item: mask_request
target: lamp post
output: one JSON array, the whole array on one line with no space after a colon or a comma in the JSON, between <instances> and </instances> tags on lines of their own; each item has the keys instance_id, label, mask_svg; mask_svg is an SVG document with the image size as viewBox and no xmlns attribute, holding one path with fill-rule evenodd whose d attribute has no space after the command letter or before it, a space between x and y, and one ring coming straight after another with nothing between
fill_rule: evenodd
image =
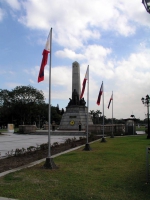
<instances>
[{"instance_id":1,"label":"lamp post","mask_svg":"<svg viewBox=\"0 0 150 200\"><path fill-rule=\"evenodd\" d=\"M149 119L149 111L150 99L149 95L146 95L146 98L141 97L143 98L141 99L143 104L146 106L147 106L147 110L148 124L148 134L147 139L150 139L150 132Z\"/></svg>"},{"instance_id":2,"label":"lamp post","mask_svg":"<svg viewBox=\"0 0 150 200\"><path fill-rule=\"evenodd\" d=\"M147 12L150 14L150 0L142 0L142 2Z\"/></svg>"}]
</instances>

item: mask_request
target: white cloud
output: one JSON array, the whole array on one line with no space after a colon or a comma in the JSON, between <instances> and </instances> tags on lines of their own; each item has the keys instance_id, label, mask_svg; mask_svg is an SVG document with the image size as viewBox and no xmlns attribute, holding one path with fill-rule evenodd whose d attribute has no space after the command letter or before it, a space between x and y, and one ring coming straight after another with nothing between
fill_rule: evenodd
<instances>
[{"instance_id":1,"label":"white cloud","mask_svg":"<svg viewBox=\"0 0 150 200\"><path fill-rule=\"evenodd\" d=\"M61 50L56 52L55 54L57 57L64 58L68 58L74 60L83 60L85 58L84 55L75 53L75 52L69 49L65 48L62 52Z\"/></svg>"},{"instance_id":2,"label":"white cloud","mask_svg":"<svg viewBox=\"0 0 150 200\"><path fill-rule=\"evenodd\" d=\"M146 23L141 20L141 16L145 16L144 12L141 8L141 4L134 0L132 2L120 0L120 1L115 0L107 2L103 0L100 1L96 0L91 1L91 0L74 1L70 1L64 0L65 1L55 0L56 1L48 0L38 1L32 0L22 1L22 7L24 8L25 14L21 15L19 21L28 27L32 29L39 29L48 31L53 26L53 31L54 39L58 44L66 48L78 49L83 47L83 44L90 40L96 40L100 39L100 33L102 29L106 31L106 30L113 31L117 34L120 34L124 36L129 36L134 34L136 30L134 22L143 23ZM140 17L138 12L138 11L140 11Z\"/></svg>"},{"instance_id":3,"label":"white cloud","mask_svg":"<svg viewBox=\"0 0 150 200\"><path fill-rule=\"evenodd\" d=\"M20 3L18 0L5 0L5 1L12 9L19 10L21 8Z\"/></svg>"}]
</instances>

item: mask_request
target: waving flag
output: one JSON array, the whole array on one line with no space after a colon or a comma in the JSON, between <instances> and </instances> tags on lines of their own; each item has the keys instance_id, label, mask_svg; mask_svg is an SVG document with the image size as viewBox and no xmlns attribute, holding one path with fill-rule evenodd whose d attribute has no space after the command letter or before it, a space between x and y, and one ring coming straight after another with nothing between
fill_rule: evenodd
<instances>
[{"instance_id":1,"label":"waving flag","mask_svg":"<svg viewBox=\"0 0 150 200\"><path fill-rule=\"evenodd\" d=\"M42 54L43 56L40 69L38 78L38 82L40 82L44 80L44 69L47 63L48 57L49 52L50 54L50 33L49 33L45 47Z\"/></svg>"},{"instance_id":2,"label":"waving flag","mask_svg":"<svg viewBox=\"0 0 150 200\"><path fill-rule=\"evenodd\" d=\"M101 86L98 97L97 101L97 105L100 105L101 98L103 91L103 81L101 85Z\"/></svg>"},{"instance_id":3,"label":"waving flag","mask_svg":"<svg viewBox=\"0 0 150 200\"><path fill-rule=\"evenodd\" d=\"M111 101L113 100L113 94L112 94L108 105L108 109L109 109Z\"/></svg>"},{"instance_id":4,"label":"waving flag","mask_svg":"<svg viewBox=\"0 0 150 200\"><path fill-rule=\"evenodd\" d=\"M87 69L84 80L83 79L82 90L80 97L80 100L82 98L85 90L86 82L88 80L89 74L89 67L88 65Z\"/></svg>"}]
</instances>

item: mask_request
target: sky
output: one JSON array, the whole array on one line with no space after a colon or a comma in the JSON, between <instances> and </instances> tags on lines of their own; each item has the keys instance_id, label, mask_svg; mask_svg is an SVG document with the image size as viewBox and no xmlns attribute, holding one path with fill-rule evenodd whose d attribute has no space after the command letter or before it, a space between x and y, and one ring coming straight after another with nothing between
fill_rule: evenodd
<instances>
[{"instance_id":1,"label":"sky","mask_svg":"<svg viewBox=\"0 0 150 200\"><path fill-rule=\"evenodd\" d=\"M109 1L103 0L25 0L0 0L0 89L12 90L17 86L31 86L44 92L45 100L48 103L49 91L49 61L45 68L45 80L39 83L37 81L39 71L42 58L42 53L50 30L52 27L51 76L51 105L56 107L58 103L60 109L65 109L72 95L72 62L77 61L80 65L81 88L88 64L89 66L89 110L99 110L103 113L103 102L99 107L96 103L102 80L104 85L104 115L108 118L112 118L112 106L113 104L113 117L118 119L127 118L133 114L137 118L144 119L148 109L142 103L141 98L150 93L150 16L146 11L140 0L113 0ZM113 90L113 103L107 108ZM84 98L87 102L87 90L85 89Z\"/></svg>"}]
</instances>

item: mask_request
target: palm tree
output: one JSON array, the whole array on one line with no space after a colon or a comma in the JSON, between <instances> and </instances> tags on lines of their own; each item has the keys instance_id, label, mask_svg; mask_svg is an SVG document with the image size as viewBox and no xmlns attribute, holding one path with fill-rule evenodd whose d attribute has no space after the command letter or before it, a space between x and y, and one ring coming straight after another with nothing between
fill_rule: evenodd
<instances>
[{"instance_id":1,"label":"palm tree","mask_svg":"<svg viewBox=\"0 0 150 200\"><path fill-rule=\"evenodd\" d=\"M95 113L96 114L94 110L90 110L90 113L92 117L93 123L94 125L95 119L94 121L95 117Z\"/></svg>"},{"instance_id":2,"label":"palm tree","mask_svg":"<svg viewBox=\"0 0 150 200\"><path fill-rule=\"evenodd\" d=\"M98 123L100 123L100 120L102 112L99 110L98 110L95 112L98 116ZM99 116L100 114L100 118Z\"/></svg>"}]
</instances>

